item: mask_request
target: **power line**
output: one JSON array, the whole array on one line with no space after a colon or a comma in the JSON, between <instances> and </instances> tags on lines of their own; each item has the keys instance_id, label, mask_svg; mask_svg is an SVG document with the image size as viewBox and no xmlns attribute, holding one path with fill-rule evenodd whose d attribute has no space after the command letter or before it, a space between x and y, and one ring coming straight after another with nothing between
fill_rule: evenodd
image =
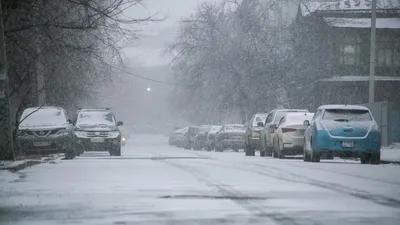
<instances>
[{"instance_id":1,"label":"power line","mask_svg":"<svg viewBox=\"0 0 400 225\"><path fill-rule=\"evenodd\" d=\"M131 72L125 69L123 69L113 66L115 69L119 70L119 71L134 77L145 80L150 81L156 83L167 85L173 86L188 87L193 87L198 85L187 85L179 83L169 82L162 81L145 77Z\"/></svg>"}]
</instances>

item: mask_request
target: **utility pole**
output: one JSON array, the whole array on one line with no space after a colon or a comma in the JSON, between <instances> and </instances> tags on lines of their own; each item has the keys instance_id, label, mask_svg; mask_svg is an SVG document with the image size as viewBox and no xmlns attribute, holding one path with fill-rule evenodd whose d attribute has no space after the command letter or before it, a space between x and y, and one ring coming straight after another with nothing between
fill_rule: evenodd
<instances>
[{"instance_id":1,"label":"utility pole","mask_svg":"<svg viewBox=\"0 0 400 225\"><path fill-rule=\"evenodd\" d=\"M370 59L369 80L369 103L374 103L375 99L375 67L376 61L375 57L376 53L376 16L377 0L372 0L371 21L371 33L370 54Z\"/></svg>"},{"instance_id":2,"label":"utility pole","mask_svg":"<svg viewBox=\"0 0 400 225\"><path fill-rule=\"evenodd\" d=\"M12 128L11 121L9 87L9 81L7 73L7 67L6 52L5 43L4 28L2 10L2 1L0 0L0 160L10 160L14 159L13 143Z\"/></svg>"}]
</instances>

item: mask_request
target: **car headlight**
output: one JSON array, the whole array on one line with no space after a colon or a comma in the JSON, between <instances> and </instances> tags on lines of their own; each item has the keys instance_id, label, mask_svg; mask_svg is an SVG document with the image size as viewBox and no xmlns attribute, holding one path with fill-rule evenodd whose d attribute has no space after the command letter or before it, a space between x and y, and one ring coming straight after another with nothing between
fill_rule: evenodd
<instances>
[{"instance_id":1,"label":"car headlight","mask_svg":"<svg viewBox=\"0 0 400 225\"><path fill-rule=\"evenodd\" d=\"M122 137L122 142L125 142L126 140L126 138L124 137Z\"/></svg>"},{"instance_id":2,"label":"car headlight","mask_svg":"<svg viewBox=\"0 0 400 225\"><path fill-rule=\"evenodd\" d=\"M79 138L85 138L86 136L86 132L82 131L75 131L75 135Z\"/></svg>"},{"instance_id":3,"label":"car headlight","mask_svg":"<svg viewBox=\"0 0 400 225\"><path fill-rule=\"evenodd\" d=\"M109 138L117 138L120 134L120 132L118 131L112 131L110 132L109 133Z\"/></svg>"}]
</instances>

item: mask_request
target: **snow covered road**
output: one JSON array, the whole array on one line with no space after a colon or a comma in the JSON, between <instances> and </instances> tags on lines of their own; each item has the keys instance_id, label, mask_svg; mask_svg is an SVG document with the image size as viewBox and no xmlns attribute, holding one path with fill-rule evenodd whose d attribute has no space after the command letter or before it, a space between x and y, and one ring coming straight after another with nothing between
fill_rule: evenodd
<instances>
[{"instance_id":1,"label":"snow covered road","mask_svg":"<svg viewBox=\"0 0 400 225\"><path fill-rule=\"evenodd\" d=\"M89 152L71 161L61 160L54 164L42 164L14 173L0 170L0 224L168 224L286 224L400 224L400 165L362 165L358 162L341 160L330 160L315 164L296 159L281 160L269 158L245 157L243 152L215 152L191 151L168 146L166 137L142 136L128 142L123 150L122 157L110 157L107 153Z\"/></svg>"}]
</instances>

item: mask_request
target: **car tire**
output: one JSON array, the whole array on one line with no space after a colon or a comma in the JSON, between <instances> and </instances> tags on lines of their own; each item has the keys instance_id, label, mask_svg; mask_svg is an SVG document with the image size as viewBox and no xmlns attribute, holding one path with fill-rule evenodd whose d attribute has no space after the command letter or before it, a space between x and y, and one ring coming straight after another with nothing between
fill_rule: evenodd
<instances>
[{"instance_id":1,"label":"car tire","mask_svg":"<svg viewBox=\"0 0 400 225\"><path fill-rule=\"evenodd\" d=\"M374 153L376 154L371 154L370 157L370 163L374 165L379 165L380 163L380 153Z\"/></svg>"},{"instance_id":2,"label":"car tire","mask_svg":"<svg viewBox=\"0 0 400 225\"><path fill-rule=\"evenodd\" d=\"M70 160L74 159L76 155L74 151L75 150L69 150L71 151L66 151L65 154L65 158L66 160Z\"/></svg>"},{"instance_id":3,"label":"car tire","mask_svg":"<svg viewBox=\"0 0 400 225\"><path fill-rule=\"evenodd\" d=\"M364 154L362 154L360 158L361 164L369 164L371 161L371 157L372 159L371 155L370 155L366 153Z\"/></svg>"},{"instance_id":4,"label":"car tire","mask_svg":"<svg viewBox=\"0 0 400 225\"><path fill-rule=\"evenodd\" d=\"M320 162L320 155L313 150L312 149L311 156L311 162L317 163Z\"/></svg>"},{"instance_id":5,"label":"car tire","mask_svg":"<svg viewBox=\"0 0 400 225\"><path fill-rule=\"evenodd\" d=\"M305 138L304 140L303 151L303 161L305 162L309 162L311 161L310 156L307 151L306 142Z\"/></svg>"}]
</instances>

